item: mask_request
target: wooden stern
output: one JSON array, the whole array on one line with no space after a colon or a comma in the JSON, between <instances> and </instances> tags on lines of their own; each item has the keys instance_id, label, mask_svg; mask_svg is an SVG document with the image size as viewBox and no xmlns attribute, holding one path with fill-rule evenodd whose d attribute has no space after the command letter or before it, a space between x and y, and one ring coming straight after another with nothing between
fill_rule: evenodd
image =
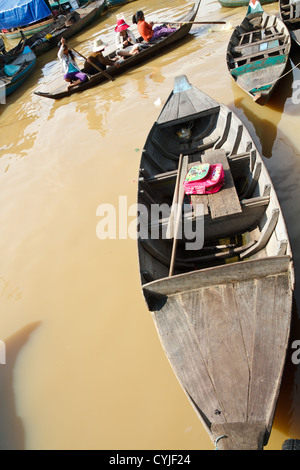
<instances>
[{"instance_id":1,"label":"wooden stern","mask_svg":"<svg viewBox=\"0 0 300 470\"><path fill-rule=\"evenodd\" d=\"M166 278L144 285L143 290L149 306L164 350L179 381L198 415L207 429L213 441L225 435L218 443L218 448L226 450L260 450L267 442L271 429L282 376L289 336L292 296L292 285L290 277L291 261L289 256L276 257L245 261Z\"/></svg>"}]
</instances>

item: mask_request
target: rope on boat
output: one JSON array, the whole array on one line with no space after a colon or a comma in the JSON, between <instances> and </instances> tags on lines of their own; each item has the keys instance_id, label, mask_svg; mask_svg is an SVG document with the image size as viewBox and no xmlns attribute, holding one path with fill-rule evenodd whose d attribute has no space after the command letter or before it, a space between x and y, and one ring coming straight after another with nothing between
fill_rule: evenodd
<instances>
[{"instance_id":1,"label":"rope on boat","mask_svg":"<svg viewBox=\"0 0 300 470\"><path fill-rule=\"evenodd\" d=\"M215 441L215 450L218 450L217 444L219 440L223 438L227 438L229 436L225 435L222 435L218 437Z\"/></svg>"}]
</instances>

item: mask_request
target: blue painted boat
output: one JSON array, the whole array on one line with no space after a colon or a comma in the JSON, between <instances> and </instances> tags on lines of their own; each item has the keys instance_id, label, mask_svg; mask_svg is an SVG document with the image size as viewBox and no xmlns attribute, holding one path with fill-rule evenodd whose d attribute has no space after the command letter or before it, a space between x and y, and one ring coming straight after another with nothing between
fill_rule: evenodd
<instances>
[{"instance_id":1,"label":"blue painted boat","mask_svg":"<svg viewBox=\"0 0 300 470\"><path fill-rule=\"evenodd\" d=\"M248 4L248 0L219 0L219 3L224 7L234 8L236 7L247 6ZM263 5L273 3L277 3L275 2L279 0L261 0L260 4L261 3Z\"/></svg>"},{"instance_id":2,"label":"blue painted boat","mask_svg":"<svg viewBox=\"0 0 300 470\"><path fill-rule=\"evenodd\" d=\"M285 70L288 61L291 45L291 40L289 32L281 19L275 15L270 15L265 12L258 0L250 0L246 16L240 25L235 28L230 39L227 50L227 57L226 57L228 69L232 77L239 86L259 104L264 105L268 100Z\"/></svg>"},{"instance_id":3,"label":"blue painted boat","mask_svg":"<svg viewBox=\"0 0 300 470\"><path fill-rule=\"evenodd\" d=\"M16 89L20 87L23 83L33 71L35 67L36 63L36 57L32 50L27 46L25 46L21 53L18 56L7 61L0 70L0 92L1 96L9 95L13 93ZM6 53L6 57L8 57L10 53ZM5 95L4 95L3 88L5 91Z\"/></svg>"}]
</instances>

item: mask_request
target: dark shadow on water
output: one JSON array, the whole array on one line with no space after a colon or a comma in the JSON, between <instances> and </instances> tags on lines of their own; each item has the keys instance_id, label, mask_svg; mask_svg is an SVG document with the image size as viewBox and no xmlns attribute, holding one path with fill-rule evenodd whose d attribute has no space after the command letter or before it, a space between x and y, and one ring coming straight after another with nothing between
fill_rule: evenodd
<instances>
[{"instance_id":1,"label":"dark shadow on water","mask_svg":"<svg viewBox=\"0 0 300 470\"><path fill-rule=\"evenodd\" d=\"M276 86L267 104L263 106L261 106L253 102L250 96L245 93L242 97L240 96L234 99L234 106L237 108L236 113L241 118L241 110L246 117L253 125L261 146L261 152L264 157L271 159L273 147L277 134L277 128L283 112L285 112L285 106L288 100L292 97L293 91L293 77L292 68L293 64L289 61L285 72L287 75L283 76ZM271 120L265 117L266 115L264 108L275 111ZM237 86L232 79L232 89L235 96L237 92Z\"/></svg>"},{"instance_id":2,"label":"dark shadow on water","mask_svg":"<svg viewBox=\"0 0 300 470\"><path fill-rule=\"evenodd\" d=\"M28 342L33 331L39 326L39 321L25 326L20 330L8 338L4 340L6 348L6 364L0 365L0 450L24 450L25 444L25 437L23 424L21 420L17 415L15 402L14 385L14 368L19 354L24 346Z\"/></svg>"}]
</instances>

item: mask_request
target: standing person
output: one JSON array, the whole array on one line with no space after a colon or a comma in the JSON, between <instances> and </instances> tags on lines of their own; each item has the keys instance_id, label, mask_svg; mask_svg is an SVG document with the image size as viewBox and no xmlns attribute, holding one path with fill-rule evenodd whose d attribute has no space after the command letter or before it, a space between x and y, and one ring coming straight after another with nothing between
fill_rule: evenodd
<instances>
[{"instance_id":1,"label":"standing person","mask_svg":"<svg viewBox=\"0 0 300 470\"><path fill-rule=\"evenodd\" d=\"M137 28L139 33L145 41L150 43L154 41L159 38L167 36L171 34L176 31L176 28L172 28L163 26L158 26L153 29L154 22L146 23L143 11L139 10L132 18L132 23L137 24Z\"/></svg>"},{"instance_id":2,"label":"standing person","mask_svg":"<svg viewBox=\"0 0 300 470\"><path fill-rule=\"evenodd\" d=\"M86 74L82 72L76 62L76 60L73 52L69 49L65 39L61 38L59 51L58 52L58 57L61 63L65 81L67 81L69 84L67 88L68 90L72 87L77 85L87 80L88 78Z\"/></svg>"},{"instance_id":3,"label":"standing person","mask_svg":"<svg viewBox=\"0 0 300 470\"><path fill-rule=\"evenodd\" d=\"M120 19L117 21L117 25L115 29L116 34L115 41L117 49L116 54L123 57L128 57L139 53L139 46L135 37L133 33L129 28L124 19ZM126 50L123 49L126 48Z\"/></svg>"},{"instance_id":4,"label":"standing person","mask_svg":"<svg viewBox=\"0 0 300 470\"><path fill-rule=\"evenodd\" d=\"M107 66L115 65L119 68L119 64L115 61L103 56L103 50L109 45L103 41L99 36L94 42L93 52L89 55L86 61L85 60L83 71L89 75L93 75L100 72L98 69L105 70ZM94 67L93 64L97 66L97 68Z\"/></svg>"}]
</instances>

